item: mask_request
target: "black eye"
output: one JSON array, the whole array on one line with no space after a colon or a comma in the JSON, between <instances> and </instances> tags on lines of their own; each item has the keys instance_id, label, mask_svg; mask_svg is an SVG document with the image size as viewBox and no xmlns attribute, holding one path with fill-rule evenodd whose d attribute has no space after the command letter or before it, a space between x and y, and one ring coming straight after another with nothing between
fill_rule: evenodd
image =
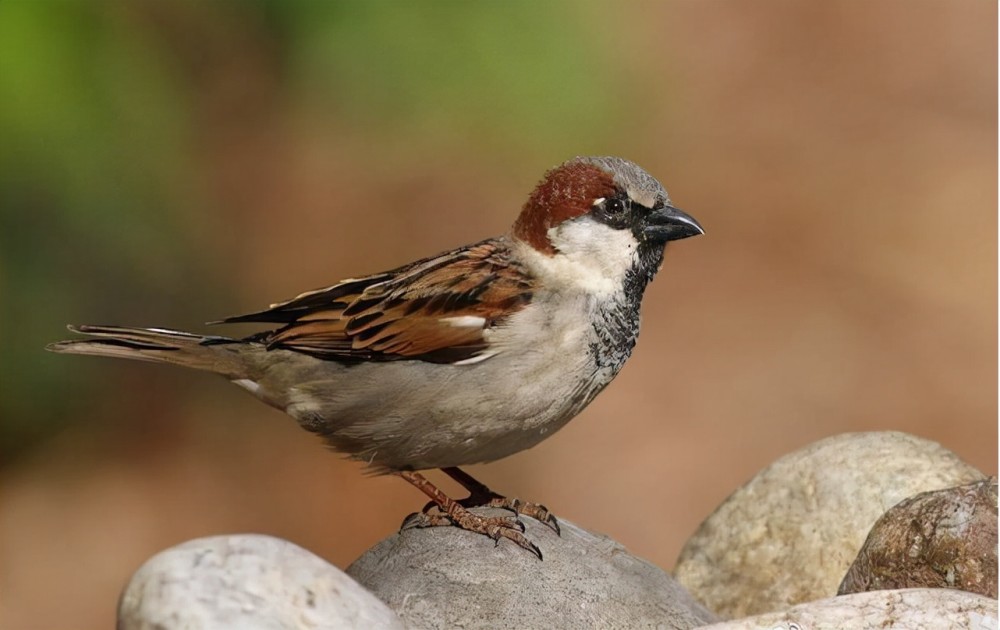
<instances>
[{"instance_id":1,"label":"black eye","mask_svg":"<svg viewBox=\"0 0 1000 630\"><path fill-rule=\"evenodd\" d=\"M608 216L616 216L625 212L626 208L626 203L621 199L617 198L613 198L606 201L605 206L605 211Z\"/></svg>"}]
</instances>

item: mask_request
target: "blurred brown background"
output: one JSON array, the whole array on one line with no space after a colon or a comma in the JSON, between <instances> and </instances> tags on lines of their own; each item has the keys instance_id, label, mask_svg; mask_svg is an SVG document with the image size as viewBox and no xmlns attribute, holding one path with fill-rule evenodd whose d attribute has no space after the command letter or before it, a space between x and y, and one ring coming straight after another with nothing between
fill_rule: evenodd
<instances>
[{"instance_id":1,"label":"blurred brown background","mask_svg":"<svg viewBox=\"0 0 1000 630\"><path fill-rule=\"evenodd\" d=\"M66 322L156 325L206 331L201 322L250 310L350 275L372 272L505 230L542 171L577 154L615 154L633 159L663 181L677 204L699 218L708 235L670 247L665 268L648 293L637 354L618 379L580 418L538 448L472 471L500 492L544 502L561 516L608 535L668 570L686 537L725 496L771 460L817 439L847 431L898 429L939 441L988 473L997 468L997 4L989 2L924 1L499 3L126 2L61 3L15 0L0 3L0 483L0 624L5 628L109 628L122 584L150 554L190 538L230 532L264 532L288 538L344 567L425 501L399 479L363 477L360 466L331 454L287 418L218 379L165 367L45 354L43 344L63 337Z\"/></svg>"}]
</instances>

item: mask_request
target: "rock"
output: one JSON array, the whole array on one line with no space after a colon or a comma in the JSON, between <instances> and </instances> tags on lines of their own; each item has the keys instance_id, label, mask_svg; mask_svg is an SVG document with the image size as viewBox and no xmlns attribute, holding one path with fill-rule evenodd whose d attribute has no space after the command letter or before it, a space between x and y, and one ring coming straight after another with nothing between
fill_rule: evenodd
<instances>
[{"instance_id":1,"label":"rock","mask_svg":"<svg viewBox=\"0 0 1000 630\"><path fill-rule=\"evenodd\" d=\"M193 540L168 549L150 558L132 577L120 599L118 613L118 630L200 629L230 628L275 630L282 628L368 628L403 629L403 624L387 606L341 571L317 556L287 541L263 535L229 535Z\"/></svg>"},{"instance_id":2,"label":"rock","mask_svg":"<svg viewBox=\"0 0 1000 630\"><path fill-rule=\"evenodd\" d=\"M884 589L931 587L959 589L997 598L997 507L997 478L993 478L947 489L922 493L903 501L889 510L877 521L840 586L839 593L843 594Z\"/></svg>"},{"instance_id":3,"label":"rock","mask_svg":"<svg viewBox=\"0 0 1000 630\"><path fill-rule=\"evenodd\" d=\"M410 628L575 628L632 627L691 628L717 620L662 570L628 553L621 545L608 538L588 532L567 521L561 521L561 537L531 518L521 517L527 528L526 535L543 550L544 561L505 540L496 545L484 536L449 527L404 530L376 545L350 566L346 572L388 604ZM477 514L506 514L510 512L476 509Z\"/></svg>"},{"instance_id":4,"label":"rock","mask_svg":"<svg viewBox=\"0 0 1000 630\"><path fill-rule=\"evenodd\" d=\"M784 612L775 612L707 626L699 630L828 630L893 628L912 630L946 629L951 630L997 630L997 600L971 593L944 589L908 589L866 592L820 600L798 605Z\"/></svg>"},{"instance_id":5,"label":"rock","mask_svg":"<svg viewBox=\"0 0 1000 630\"><path fill-rule=\"evenodd\" d=\"M983 478L982 474L936 443L899 432L872 432L841 435L825 439L778 459L730 496L699 528L682 550L674 572L679 582L707 607L727 619L786 608L797 603L833 596L875 521L890 507L916 493L950 487Z\"/></svg>"}]
</instances>

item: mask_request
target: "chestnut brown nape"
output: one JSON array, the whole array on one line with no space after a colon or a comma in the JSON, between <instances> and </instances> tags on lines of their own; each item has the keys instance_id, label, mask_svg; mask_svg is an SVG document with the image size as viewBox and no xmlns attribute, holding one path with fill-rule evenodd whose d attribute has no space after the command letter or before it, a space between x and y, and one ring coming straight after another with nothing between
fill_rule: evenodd
<instances>
[{"instance_id":1,"label":"chestnut brown nape","mask_svg":"<svg viewBox=\"0 0 1000 630\"><path fill-rule=\"evenodd\" d=\"M615 189L614 176L598 166L579 160L571 160L549 171L530 195L512 229L512 235L530 244L539 251L552 255L555 251L548 238L548 229L565 221L587 213L595 199L613 196Z\"/></svg>"}]
</instances>

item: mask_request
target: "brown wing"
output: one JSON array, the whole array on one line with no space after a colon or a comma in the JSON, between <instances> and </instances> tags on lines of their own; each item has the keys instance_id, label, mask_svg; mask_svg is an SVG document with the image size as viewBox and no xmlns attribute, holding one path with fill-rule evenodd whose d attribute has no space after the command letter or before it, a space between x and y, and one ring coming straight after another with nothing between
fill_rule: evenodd
<instances>
[{"instance_id":1,"label":"brown wing","mask_svg":"<svg viewBox=\"0 0 1000 630\"><path fill-rule=\"evenodd\" d=\"M523 269L511 261L506 248L494 239L416 262L398 269L364 278L347 280L331 287L305 293L258 313L230 318L224 322L274 322L286 325L260 338L272 348L287 348L334 361L415 359L445 363L474 359L489 348L483 332L524 307L531 300L533 284Z\"/></svg>"}]
</instances>

